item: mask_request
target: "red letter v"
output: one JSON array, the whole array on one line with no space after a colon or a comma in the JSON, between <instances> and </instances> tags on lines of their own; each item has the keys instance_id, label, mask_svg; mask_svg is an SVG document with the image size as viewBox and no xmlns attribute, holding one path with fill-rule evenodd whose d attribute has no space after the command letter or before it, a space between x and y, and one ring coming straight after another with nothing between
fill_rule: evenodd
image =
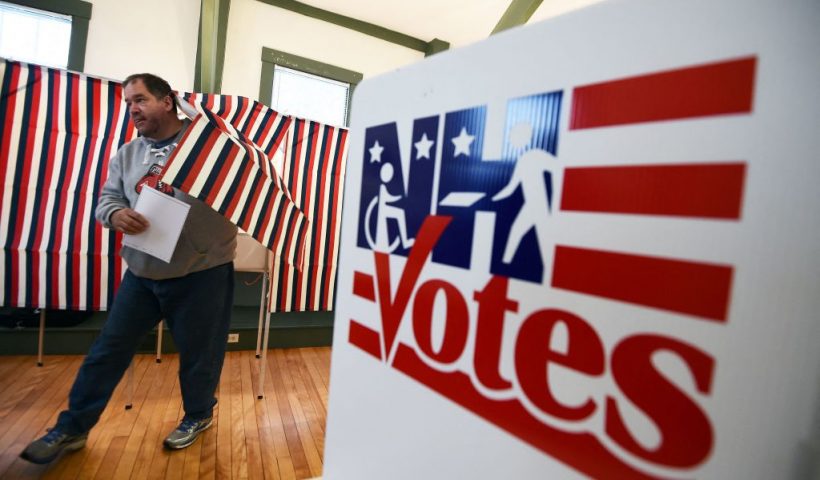
<instances>
[{"instance_id":1,"label":"red letter v","mask_svg":"<svg viewBox=\"0 0 820 480\"><path fill-rule=\"evenodd\" d=\"M451 220L450 216L437 216L429 215L423 222L409 255L400 279L395 296L391 298L389 254L374 251L378 292L378 300L381 313L383 349L385 353L385 360L389 361L393 353L395 338L420 273L431 252L444 230Z\"/></svg>"}]
</instances>

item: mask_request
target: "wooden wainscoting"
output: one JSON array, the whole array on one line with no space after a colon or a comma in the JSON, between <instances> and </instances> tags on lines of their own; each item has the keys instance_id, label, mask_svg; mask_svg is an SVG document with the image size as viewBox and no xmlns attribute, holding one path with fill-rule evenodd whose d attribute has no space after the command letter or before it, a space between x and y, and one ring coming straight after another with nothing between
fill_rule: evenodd
<instances>
[{"instance_id":1,"label":"wooden wainscoting","mask_svg":"<svg viewBox=\"0 0 820 480\"><path fill-rule=\"evenodd\" d=\"M164 355L159 365L152 355L137 355L134 365L133 409L125 410L130 395L127 372L98 424L92 431L85 448L65 455L59 461L47 466L38 466L19 459L18 455L30 441L44 434L67 404L67 395L83 356L46 356L44 367L37 367L35 356L0 356L0 478L5 479L252 479L303 479L321 476L327 406L330 359L330 347L269 350L263 400L257 400L258 361L253 351L227 352L217 396L219 400L215 413L215 424L187 449L171 452L162 449L162 440L178 423L183 415L177 377L178 355Z\"/></svg>"}]
</instances>

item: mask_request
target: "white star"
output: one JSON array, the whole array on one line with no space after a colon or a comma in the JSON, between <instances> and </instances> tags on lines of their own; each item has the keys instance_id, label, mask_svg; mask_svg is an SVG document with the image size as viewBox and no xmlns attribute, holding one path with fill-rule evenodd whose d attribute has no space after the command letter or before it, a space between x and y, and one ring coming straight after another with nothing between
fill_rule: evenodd
<instances>
[{"instance_id":1,"label":"white star","mask_svg":"<svg viewBox=\"0 0 820 480\"><path fill-rule=\"evenodd\" d=\"M370 163L381 162L381 155L384 149L384 147L379 144L378 139L374 144L369 150L371 157Z\"/></svg>"},{"instance_id":2,"label":"white star","mask_svg":"<svg viewBox=\"0 0 820 480\"><path fill-rule=\"evenodd\" d=\"M463 154L468 157L470 153L470 146L476 136L469 135L466 130L466 127L462 127L460 134L458 136L451 139L455 147L454 157Z\"/></svg>"},{"instance_id":3,"label":"white star","mask_svg":"<svg viewBox=\"0 0 820 480\"><path fill-rule=\"evenodd\" d=\"M429 139L425 132L422 137L419 141L414 144L417 150L416 160L423 158L430 159L430 150L434 142Z\"/></svg>"}]
</instances>

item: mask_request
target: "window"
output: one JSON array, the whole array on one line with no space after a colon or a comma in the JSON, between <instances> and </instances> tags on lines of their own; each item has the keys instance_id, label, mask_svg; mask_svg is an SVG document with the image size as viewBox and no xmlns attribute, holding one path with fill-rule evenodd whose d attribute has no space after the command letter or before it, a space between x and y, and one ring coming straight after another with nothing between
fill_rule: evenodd
<instances>
[{"instance_id":1,"label":"window","mask_svg":"<svg viewBox=\"0 0 820 480\"><path fill-rule=\"evenodd\" d=\"M68 57L71 32L71 17L26 7L0 2L0 56L9 59L66 69L68 64Z\"/></svg>"},{"instance_id":2,"label":"window","mask_svg":"<svg viewBox=\"0 0 820 480\"><path fill-rule=\"evenodd\" d=\"M350 101L353 90L363 77L360 73L279 51L263 48L262 57L263 65L259 101L282 113L312 120L331 125L347 127L349 121Z\"/></svg>"},{"instance_id":3,"label":"window","mask_svg":"<svg viewBox=\"0 0 820 480\"><path fill-rule=\"evenodd\" d=\"M345 126L347 122L349 83L341 82L277 65L275 64L271 102L271 107L281 113L313 120L325 124L337 126Z\"/></svg>"},{"instance_id":4,"label":"window","mask_svg":"<svg viewBox=\"0 0 820 480\"><path fill-rule=\"evenodd\" d=\"M81 72L83 72L88 29L92 7L91 3L81 0L0 0L0 57Z\"/></svg>"}]
</instances>

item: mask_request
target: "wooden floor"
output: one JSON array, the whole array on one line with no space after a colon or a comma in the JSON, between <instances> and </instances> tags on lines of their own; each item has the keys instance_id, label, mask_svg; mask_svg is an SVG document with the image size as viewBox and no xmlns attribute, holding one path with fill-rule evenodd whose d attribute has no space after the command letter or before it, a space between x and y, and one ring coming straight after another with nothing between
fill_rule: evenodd
<instances>
[{"instance_id":1,"label":"wooden floor","mask_svg":"<svg viewBox=\"0 0 820 480\"><path fill-rule=\"evenodd\" d=\"M328 391L330 347L269 350L263 400L257 400L258 361L252 351L227 352L218 393L219 402L215 412L215 424L187 449L171 452L162 449L162 440L178 423L183 415L177 377L178 355L165 355L159 365L152 355L140 355L135 359L133 409L125 410L129 394L126 378L121 382L100 421L92 431L85 448L63 456L61 460L47 466L33 465L17 457L30 441L44 434L55 423L58 413L66 406L66 397L83 356L47 356L43 367L38 368L34 356L0 356L0 479L21 479L302 479L321 476Z\"/></svg>"}]
</instances>

